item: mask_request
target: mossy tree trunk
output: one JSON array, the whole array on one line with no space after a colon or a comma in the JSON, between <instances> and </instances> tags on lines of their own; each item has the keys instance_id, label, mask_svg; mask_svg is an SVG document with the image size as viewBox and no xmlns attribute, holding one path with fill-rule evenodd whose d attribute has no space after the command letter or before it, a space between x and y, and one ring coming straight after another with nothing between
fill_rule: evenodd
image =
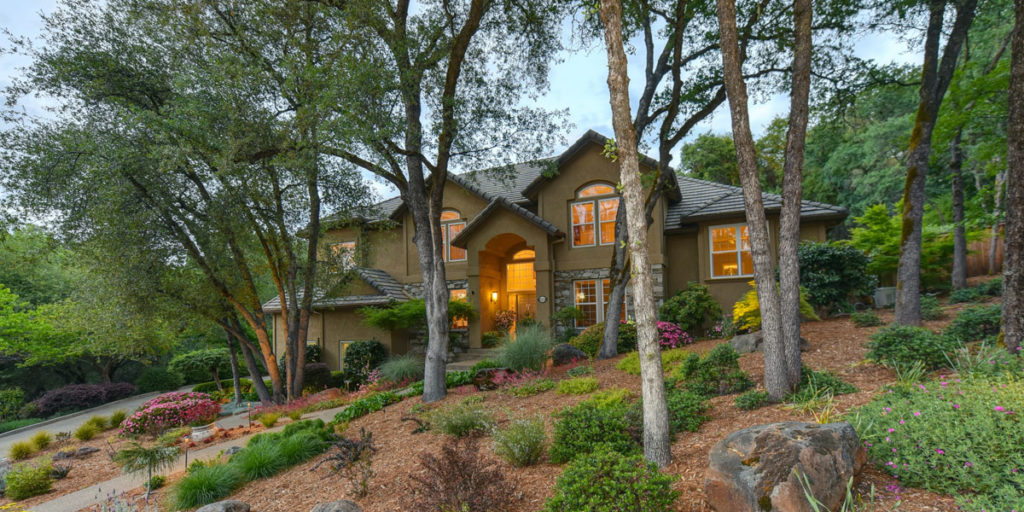
<instances>
[{"instance_id":1,"label":"mossy tree trunk","mask_svg":"<svg viewBox=\"0 0 1024 512\"><path fill-rule=\"evenodd\" d=\"M1024 338L1024 205L1024 138L1024 0L1015 0L1015 25L1012 43L1011 72L1009 92L1007 169L1006 180L1006 205L1013 205L1007 209L1005 229L1003 275L1003 340L1009 351L1019 354Z\"/></svg>"}]
</instances>

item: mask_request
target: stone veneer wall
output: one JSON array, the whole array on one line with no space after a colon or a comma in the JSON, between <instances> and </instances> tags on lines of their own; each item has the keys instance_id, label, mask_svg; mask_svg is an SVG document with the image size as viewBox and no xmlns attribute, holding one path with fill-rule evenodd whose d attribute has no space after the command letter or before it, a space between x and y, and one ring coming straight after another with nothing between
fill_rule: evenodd
<instances>
[{"instance_id":1,"label":"stone veneer wall","mask_svg":"<svg viewBox=\"0 0 1024 512\"><path fill-rule=\"evenodd\" d=\"M609 268L594 268L589 269L566 271L554 271L554 309L556 313L563 308L575 306L575 301L573 295L573 281L605 279L609 278L610 272ZM665 294L664 285L664 265L652 265L653 285L656 305L660 306L664 299ZM632 295L632 287L627 285L626 298L627 318L634 318ZM560 337L565 330L565 326L554 326L556 337Z\"/></svg>"},{"instance_id":2,"label":"stone veneer wall","mask_svg":"<svg viewBox=\"0 0 1024 512\"><path fill-rule=\"evenodd\" d=\"M425 327L409 337L409 352L417 354L425 354L428 337L427 329ZM468 348L469 344L469 339L468 330L450 331L449 353L454 352L457 348L464 347ZM415 298L423 298L423 283L410 283L402 286L406 293ZM468 280L448 280L447 284L448 290L461 289L468 289Z\"/></svg>"}]
</instances>

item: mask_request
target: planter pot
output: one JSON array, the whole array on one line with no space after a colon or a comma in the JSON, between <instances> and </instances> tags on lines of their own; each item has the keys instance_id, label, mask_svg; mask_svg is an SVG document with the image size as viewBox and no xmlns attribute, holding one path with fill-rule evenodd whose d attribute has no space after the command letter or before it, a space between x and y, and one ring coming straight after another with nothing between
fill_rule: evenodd
<instances>
[{"instance_id":1,"label":"planter pot","mask_svg":"<svg viewBox=\"0 0 1024 512\"><path fill-rule=\"evenodd\" d=\"M872 297L876 308L884 308L892 306L895 302L896 296L896 287L880 287L875 289Z\"/></svg>"},{"instance_id":2,"label":"planter pot","mask_svg":"<svg viewBox=\"0 0 1024 512\"><path fill-rule=\"evenodd\" d=\"M214 435L214 431L216 427L216 423L209 423L211 424L195 427L193 427L191 433L191 439L196 442L199 442Z\"/></svg>"}]
</instances>

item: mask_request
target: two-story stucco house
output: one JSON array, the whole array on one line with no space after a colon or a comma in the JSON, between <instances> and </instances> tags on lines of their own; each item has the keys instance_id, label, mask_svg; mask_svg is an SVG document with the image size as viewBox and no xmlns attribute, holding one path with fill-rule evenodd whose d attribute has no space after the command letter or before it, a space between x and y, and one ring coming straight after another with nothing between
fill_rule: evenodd
<instances>
[{"instance_id":1,"label":"two-story stucco house","mask_svg":"<svg viewBox=\"0 0 1024 512\"><path fill-rule=\"evenodd\" d=\"M482 333L492 330L497 312L511 309L518 319L529 316L548 326L555 311L574 305L585 314L575 325L578 330L604 320L618 200L618 166L601 153L607 139L591 130L561 154L543 163L516 165L513 177L496 177L483 171L451 176L445 187L441 222L446 232L445 254L447 281L452 297L466 299L479 313L477 320L455 323L453 331L467 338L470 347L480 347ZM685 177L676 177L674 187L658 202L648 239L657 300L663 300L694 281L706 284L726 312L747 289L753 272L746 231L742 189ZM356 340L377 339L393 353L404 353L414 348L410 333L381 331L363 324L357 310L367 305L382 305L422 295L421 276L413 236L413 219L398 197L378 203L379 218L327 228L323 244L336 252L363 248L357 280L338 293L316 299L307 341L322 345L325 363L338 368L344 344ZM841 207L807 201L802 204L801 238L823 242L828 228L842 221L848 213ZM772 240L778 240L780 196L764 194ZM284 339L279 303L276 298L264 306L273 315L275 345ZM642 170L652 170L657 162L647 159L641 163ZM629 314L630 302L627 294L627 311L618 313L620 318Z\"/></svg>"}]
</instances>

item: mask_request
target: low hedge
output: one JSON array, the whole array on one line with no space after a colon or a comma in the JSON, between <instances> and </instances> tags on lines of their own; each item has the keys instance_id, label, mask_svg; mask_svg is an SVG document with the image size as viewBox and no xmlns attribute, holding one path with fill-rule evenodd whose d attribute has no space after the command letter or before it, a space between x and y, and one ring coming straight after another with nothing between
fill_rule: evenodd
<instances>
[{"instance_id":1,"label":"low hedge","mask_svg":"<svg viewBox=\"0 0 1024 512\"><path fill-rule=\"evenodd\" d=\"M35 415L39 417L48 417L59 413L87 409L132 396L136 393L137 389L133 384L121 382L122 383L98 384L77 384L65 386L49 391L41 397L33 402L35 409Z\"/></svg>"}]
</instances>

